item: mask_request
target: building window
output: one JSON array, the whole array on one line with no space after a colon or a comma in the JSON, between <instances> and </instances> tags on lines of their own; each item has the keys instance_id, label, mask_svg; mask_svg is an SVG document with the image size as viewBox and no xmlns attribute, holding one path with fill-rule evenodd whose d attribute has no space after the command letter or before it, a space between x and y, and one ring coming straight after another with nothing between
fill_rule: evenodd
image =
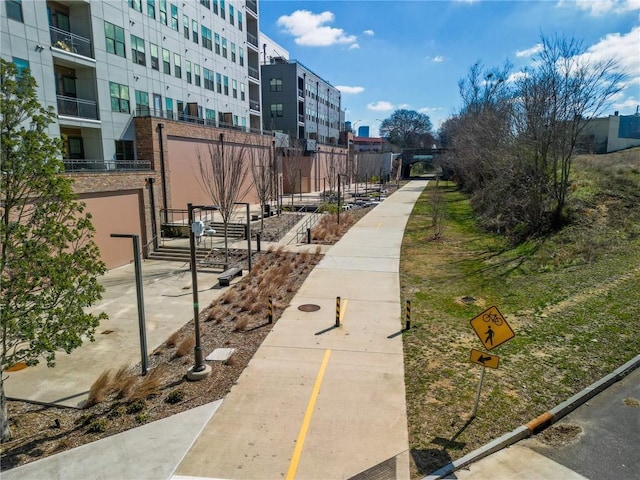
<instances>
[{"instance_id":1,"label":"building window","mask_svg":"<svg viewBox=\"0 0 640 480\"><path fill-rule=\"evenodd\" d=\"M230 46L231 52L231 61L235 63L236 61L236 46L234 42L231 42Z\"/></svg>"},{"instance_id":2,"label":"building window","mask_svg":"<svg viewBox=\"0 0 640 480\"><path fill-rule=\"evenodd\" d=\"M228 76L224 76L224 94L228 96L229 94L229 78Z\"/></svg>"},{"instance_id":3,"label":"building window","mask_svg":"<svg viewBox=\"0 0 640 480\"><path fill-rule=\"evenodd\" d=\"M147 0L147 15L152 18L155 19L155 0Z\"/></svg>"},{"instance_id":4,"label":"building window","mask_svg":"<svg viewBox=\"0 0 640 480\"><path fill-rule=\"evenodd\" d=\"M239 47L239 62L240 66L244 66L244 49L241 47Z\"/></svg>"},{"instance_id":5,"label":"building window","mask_svg":"<svg viewBox=\"0 0 640 480\"><path fill-rule=\"evenodd\" d=\"M149 116L149 96L147 92L136 90L135 92L136 114L142 116Z\"/></svg>"},{"instance_id":6,"label":"building window","mask_svg":"<svg viewBox=\"0 0 640 480\"><path fill-rule=\"evenodd\" d=\"M222 93L222 75L220 74L216 74L216 83L217 93Z\"/></svg>"},{"instance_id":7,"label":"building window","mask_svg":"<svg viewBox=\"0 0 640 480\"><path fill-rule=\"evenodd\" d=\"M126 58L124 34L124 29L105 21L105 30L106 48L107 52Z\"/></svg>"},{"instance_id":8,"label":"building window","mask_svg":"<svg viewBox=\"0 0 640 480\"><path fill-rule=\"evenodd\" d=\"M214 91L214 72L206 68L203 68L204 74L204 88L209 90Z\"/></svg>"},{"instance_id":9,"label":"building window","mask_svg":"<svg viewBox=\"0 0 640 480\"><path fill-rule=\"evenodd\" d=\"M270 107L271 113L271 117L282 117L283 115L283 104L271 104Z\"/></svg>"},{"instance_id":10,"label":"building window","mask_svg":"<svg viewBox=\"0 0 640 480\"><path fill-rule=\"evenodd\" d=\"M270 81L270 91L273 92L282 92L283 90L283 82L281 78L272 78Z\"/></svg>"},{"instance_id":11,"label":"building window","mask_svg":"<svg viewBox=\"0 0 640 480\"><path fill-rule=\"evenodd\" d=\"M195 85L197 86L201 86L201 82L200 67L198 64L194 64L194 77Z\"/></svg>"},{"instance_id":12,"label":"building window","mask_svg":"<svg viewBox=\"0 0 640 480\"><path fill-rule=\"evenodd\" d=\"M231 25L234 25L235 19L234 20L235 14L234 8L231 4L229 7L229 21Z\"/></svg>"},{"instance_id":13,"label":"building window","mask_svg":"<svg viewBox=\"0 0 640 480\"><path fill-rule=\"evenodd\" d=\"M201 4L207 8L210 9L210 0L200 0L200 4Z\"/></svg>"},{"instance_id":14,"label":"building window","mask_svg":"<svg viewBox=\"0 0 640 480\"><path fill-rule=\"evenodd\" d=\"M173 119L174 115L173 114L173 99L165 97L165 102L167 114L167 118L172 119Z\"/></svg>"},{"instance_id":15,"label":"building window","mask_svg":"<svg viewBox=\"0 0 640 480\"><path fill-rule=\"evenodd\" d=\"M130 140L115 140L115 160L135 160L134 151L134 142Z\"/></svg>"},{"instance_id":16,"label":"building window","mask_svg":"<svg viewBox=\"0 0 640 480\"><path fill-rule=\"evenodd\" d=\"M220 54L221 53L220 48L220 35L217 33L216 32L214 37L215 39L215 52L216 54Z\"/></svg>"},{"instance_id":17,"label":"building window","mask_svg":"<svg viewBox=\"0 0 640 480\"><path fill-rule=\"evenodd\" d=\"M223 37L222 40L222 56L225 58L227 58L227 39Z\"/></svg>"},{"instance_id":18,"label":"building window","mask_svg":"<svg viewBox=\"0 0 640 480\"><path fill-rule=\"evenodd\" d=\"M114 112L130 113L130 106L129 87L125 85L117 84L119 83L110 82L111 110Z\"/></svg>"},{"instance_id":19,"label":"building window","mask_svg":"<svg viewBox=\"0 0 640 480\"><path fill-rule=\"evenodd\" d=\"M212 0L213 10L214 13L217 14L218 14L218 0Z\"/></svg>"},{"instance_id":20,"label":"building window","mask_svg":"<svg viewBox=\"0 0 640 480\"><path fill-rule=\"evenodd\" d=\"M202 43L203 47L212 50L212 31L203 25L202 24L201 29Z\"/></svg>"},{"instance_id":21,"label":"building window","mask_svg":"<svg viewBox=\"0 0 640 480\"><path fill-rule=\"evenodd\" d=\"M8 18L19 22L23 22L22 4L21 0L6 0L6 13Z\"/></svg>"},{"instance_id":22,"label":"building window","mask_svg":"<svg viewBox=\"0 0 640 480\"><path fill-rule=\"evenodd\" d=\"M16 68L16 77L19 78L21 77L24 70L30 68L28 60L23 59L15 57L13 57L12 60Z\"/></svg>"},{"instance_id":23,"label":"building window","mask_svg":"<svg viewBox=\"0 0 640 480\"><path fill-rule=\"evenodd\" d=\"M238 98L238 91L237 84L237 80L233 79L235 80L232 80L232 94L233 98Z\"/></svg>"},{"instance_id":24,"label":"building window","mask_svg":"<svg viewBox=\"0 0 640 480\"><path fill-rule=\"evenodd\" d=\"M192 82L192 65L190 61L186 60L186 77L187 83L191 84Z\"/></svg>"},{"instance_id":25,"label":"building window","mask_svg":"<svg viewBox=\"0 0 640 480\"><path fill-rule=\"evenodd\" d=\"M171 28L177 31L179 31L178 11L178 7L176 5L172 4L170 5L171 15Z\"/></svg>"},{"instance_id":26,"label":"building window","mask_svg":"<svg viewBox=\"0 0 640 480\"><path fill-rule=\"evenodd\" d=\"M171 73L170 58L170 52L167 50L163 48L162 50L163 62L163 72L170 75Z\"/></svg>"},{"instance_id":27,"label":"building window","mask_svg":"<svg viewBox=\"0 0 640 480\"><path fill-rule=\"evenodd\" d=\"M181 76L181 56L178 54L174 54L174 71L175 77L179 78L183 78Z\"/></svg>"},{"instance_id":28,"label":"building window","mask_svg":"<svg viewBox=\"0 0 640 480\"><path fill-rule=\"evenodd\" d=\"M150 47L151 67L156 70L159 70L158 46L152 43L151 42Z\"/></svg>"},{"instance_id":29,"label":"building window","mask_svg":"<svg viewBox=\"0 0 640 480\"><path fill-rule=\"evenodd\" d=\"M144 40L131 34L131 39L132 59L134 63L141 65L146 66L146 61Z\"/></svg>"},{"instance_id":30,"label":"building window","mask_svg":"<svg viewBox=\"0 0 640 480\"><path fill-rule=\"evenodd\" d=\"M160 4L159 11L160 9L160 20L162 24L168 25L167 10L167 5L166 0L159 0Z\"/></svg>"},{"instance_id":31,"label":"building window","mask_svg":"<svg viewBox=\"0 0 640 480\"><path fill-rule=\"evenodd\" d=\"M130 7L140 12L142 12L142 4L141 0L129 0L129 3Z\"/></svg>"},{"instance_id":32,"label":"building window","mask_svg":"<svg viewBox=\"0 0 640 480\"><path fill-rule=\"evenodd\" d=\"M215 119L216 117L215 110L207 109L205 109L206 124L210 126L215 126Z\"/></svg>"},{"instance_id":33,"label":"building window","mask_svg":"<svg viewBox=\"0 0 640 480\"><path fill-rule=\"evenodd\" d=\"M241 32L243 29L243 19L242 12L238 11L237 13L238 21L238 27Z\"/></svg>"},{"instance_id":34,"label":"building window","mask_svg":"<svg viewBox=\"0 0 640 480\"><path fill-rule=\"evenodd\" d=\"M245 85L244 83L240 83L240 98L243 102L245 99Z\"/></svg>"},{"instance_id":35,"label":"building window","mask_svg":"<svg viewBox=\"0 0 640 480\"><path fill-rule=\"evenodd\" d=\"M188 16L183 14L183 30L184 38L188 40L190 37L189 26L190 24Z\"/></svg>"},{"instance_id":36,"label":"building window","mask_svg":"<svg viewBox=\"0 0 640 480\"><path fill-rule=\"evenodd\" d=\"M223 19L227 18L226 17L225 10L225 0L220 0L220 17Z\"/></svg>"},{"instance_id":37,"label":"building window","mask_svg":"<svg viewBox=\"0 0 640 480\"><path fill-rule=\"evenodd\" d=\"M192 38L193 42L197 44L199 43L198 34L198 23L194 20L192 20Z\"/></svg>"}]
</instances>

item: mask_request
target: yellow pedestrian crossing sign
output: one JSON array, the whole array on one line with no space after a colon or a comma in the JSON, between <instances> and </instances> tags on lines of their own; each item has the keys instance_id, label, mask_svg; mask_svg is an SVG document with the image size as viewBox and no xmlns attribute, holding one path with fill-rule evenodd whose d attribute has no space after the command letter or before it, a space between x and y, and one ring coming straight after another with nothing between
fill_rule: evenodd
<instances>
[{"instance_id":1,"label":"yellow pedestrian crossing sign","mask_svg":"<svg viewBox=\"0 0 640 480\"><path fill-rule=\"evenodd\" d=\"M474 318L470 322L472 327L487 350L490 350L513 338L515 334L502 315L496 307L492 306Z\"/></svg>"},{"instance_id":2,"label":"yellow pedestrian crossing sign","mask_svg":"<svg viewBox=\"0 0 640 480\"><path fill-rule=\"evenodd\" d=\"M472 348L470 356L470 361L486 367L497 369L498 368L499 360L498 356L486 353Z\"/></svg>"}]
</instances>

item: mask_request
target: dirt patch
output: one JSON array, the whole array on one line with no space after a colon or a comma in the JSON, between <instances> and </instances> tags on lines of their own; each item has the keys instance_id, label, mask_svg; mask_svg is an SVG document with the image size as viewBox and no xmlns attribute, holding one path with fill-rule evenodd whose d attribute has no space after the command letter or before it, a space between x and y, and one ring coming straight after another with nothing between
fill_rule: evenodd
<instances>
[{"instance_id":1,"label":"dirt patch","mask_svg":"<svg viewBox=\"0 0 640 480\"><path fill-rule=\"evenodd\" d=\"M575 443L583 432L582 428L576 425L560 423L551 426L535 437L542 443L553 447L566 446Z\"/></svg>"},{"instance_id":2,"label":"dirt patch","mask_svg":"<svg viewBox=\"0 0 640 480\"><path fill-rule=\"evenodd\" d=\"M630 397L628 397L624 399L624 403L626 406L633 407L640 407L640 400Z\"/></svg>"}]
</instances>

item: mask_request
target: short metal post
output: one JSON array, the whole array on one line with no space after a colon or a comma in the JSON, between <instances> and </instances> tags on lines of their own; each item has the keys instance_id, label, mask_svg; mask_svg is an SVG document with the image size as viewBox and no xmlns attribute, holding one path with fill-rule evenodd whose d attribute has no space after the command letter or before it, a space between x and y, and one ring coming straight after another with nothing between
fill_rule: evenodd
<instances>
[{"instance_id":1,"label":"short metal post","mask_svg":"<svg viewBox=\"0 0 640 480\"><path fill-rule=\"evenodd\" d=\"M256 235L256 250L258 253L261 252L261 234L259 231Z\"/></svg>"},{"instance_id":2,"label":"short metal post","mask_svg":"<svg viewBox=\"0 0 640 480\"><path fill-rule=\"evenodd\" d=\"M273 323L273 300L271 296L269 296L268 301L268 323L271 324Z\"/></svg>"},{"instance_id":3,"label":"short metal post","mask_svg":"<svg viewBox=\"0 0 640 480\"><path fill-rule=\"evenodd\" d=\"M486 368L483 365L478 387L477 394L475 402L474 409L472 413L471 418L474 418L476 415L480 398L481 390L482 388L485 371Z\"/></svg>"},{"instance_id":4,"label":"short metal post","mask_svg":"<svg viewBox=\"0 0 640 480\"><path fill-rule=\"evenodd\" d=\"M336 297L336 318L335 325L336 327L340 327L340 296Z\"/></svg>"},{"instance_id":5,"label":"short metal post","mask_svg":"<svg viewBox=\"0 0 640 480\"><path fill-rule=\"evenodd\" d=\"M408 298L406 301L406 323L405 330L409 330L411 325L411 302Z\"/></svg>"},{"instance_id":6,"label":"short metal post","mask_svg":"<svg viewBox=\"0 0 640 480\"><path fill-rule=\"evenodd\" d=\"M311 244L312 240L311 233L311 228L307 228L307 244Z\"/></svg>"}]
</instances>

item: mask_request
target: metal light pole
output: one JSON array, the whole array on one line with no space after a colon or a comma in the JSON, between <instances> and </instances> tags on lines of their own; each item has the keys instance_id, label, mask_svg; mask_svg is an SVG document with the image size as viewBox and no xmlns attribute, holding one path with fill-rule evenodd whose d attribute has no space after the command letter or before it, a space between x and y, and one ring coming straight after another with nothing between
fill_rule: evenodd
<instances>
[{"instance_id":1,"label":"metal light pole","mask_svg":"<svg viewBox=\"0 0 640 480\"><path fill-rule=\"evenodd\" d=\"M248 267L250 273L252 269L252 261L251 242L251 238L250 215L250 204L247 202L235 202L236 205L246 205L246 227L247 237L248 259Z\"/></svg>"},{"instance_id":2,"label":"metal light pole","mask_svg":"<svg viewBox=\"0 0 640 480\"><path fill-rule=\"evenodd\" d=\"M194 316L195 343L194 350L194 366L189 369L187 373L187 378L192 381L199 380L207 377L211 371L211 366L205 365L202 352L199 319L199 311L197 273L196 263L195 236L193 230L194 217L193 216L193 210L197 208L202 209L215 210L215 207L194 206L188 202L188 216L189 230L190 252L190 265L192 280L193 310Z\"/></svg>"},{"instance_id":3,"label":"metal light pole","mask_svg":"<svg viewBox=\"0 0 640 480\"><path fill-rule=\"evenodd\" d=\"M147 363L147 350L144 305L141 266L140 257L140 242L138 234L111 234L110 236L114 238L131 238L133 242L133 249L135 272L139 328L140 344L142 373L143 377L148 372Z\"/></svg>"}]
</instances>

